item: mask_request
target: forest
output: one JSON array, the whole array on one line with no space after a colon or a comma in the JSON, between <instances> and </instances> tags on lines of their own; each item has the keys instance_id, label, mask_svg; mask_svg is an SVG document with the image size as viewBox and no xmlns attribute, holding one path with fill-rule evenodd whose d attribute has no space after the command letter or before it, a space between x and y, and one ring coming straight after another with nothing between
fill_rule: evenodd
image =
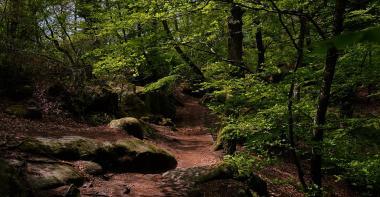
<instances>
[{"instance_id":1,"label":"forest","mask_svg":"<svg viewBox=\"0 0 380 197\"><path fill-rule=\"evenodd\" d=\"M9 197L59 196L64 197L92 196L97 197L142 196L238 197L249 196L319 197L324 196L338 197L379 196L380 189L380 1L375 0L0 0L0 196Z\"/></svg>"}]
</instances>

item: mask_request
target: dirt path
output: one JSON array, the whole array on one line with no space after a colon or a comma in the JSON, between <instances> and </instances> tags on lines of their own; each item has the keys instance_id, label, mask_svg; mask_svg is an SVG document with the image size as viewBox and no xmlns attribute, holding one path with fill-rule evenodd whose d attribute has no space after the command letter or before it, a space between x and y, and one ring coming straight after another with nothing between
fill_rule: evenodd
<instances>
[{"instance_id":1,"label":"dirt path","mask_svg":"<svg viewBox=\"0 0 380 197\"><path fill-rule=\"evenodd\" d=\"M153 141L153 143L170 151L176 158L178 162L177 169L161 174L141 174L135 173L109 174L105 175L110 179L108 181L103 178L96 177L81 188L81 193L85 195L92 195L96 194L106 196L137 196L141 197L148 196L183 196L186 191L190 189L186 179L195 175L200 171L218 163L222 154L213 151L213 140L211 135L205 125L210 119L210 112L204 107L200 105L197 99L178 93L179 101L185 105L177 108L177 118L176 123L177 127L177 131L172 131L170 128L161 126L154 126L157 130L161 137L157 141Z\"/></svg>"}]
</instances>

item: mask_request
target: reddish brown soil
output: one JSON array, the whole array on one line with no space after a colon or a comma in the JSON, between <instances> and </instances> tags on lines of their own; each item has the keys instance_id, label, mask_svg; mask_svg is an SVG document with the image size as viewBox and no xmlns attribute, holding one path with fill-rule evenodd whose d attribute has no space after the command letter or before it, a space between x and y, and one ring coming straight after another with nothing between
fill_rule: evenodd
<instances>
[{"instance_id":1,"label":"reddish brown soil","mask_svg":"<svg viewBox=\"0 0 380 197\"><path fill-rule=\"evenodd\" d=\"M221 154L213 151L213 140L208 130L205 126L206 117L211 113L207 109L199 104L197 99L180 94L179 99L185 106L177 108L177 130L173 131L168 127L152 125L158 132L159 136L153 143L170 151L176 158L178 162L178 169L186 168L204 166L208 166L216 164L220 161ZM87 185L81 188L82 194L101 194L107 196L138 196L144 197L153 196L179 196L177 189L179 183L164 178L162 174L147 174L126 173L122 174L113 174L109 181L99 178L92 179L91 187ZM124 193L129 186L131 192L127 195Z\"/></svg>"},{"instance_id":2,"label":"reddish brown soil","mask_svg":"<svg viewBox=\"0 0 380 197\"><path fill-rule=\"evenodd\" d=\"M166 149L174 155L178 162L178 169L203 166L208 166L216 164L220 161L221 154L213 151L213 139L205 124L210 113L207 108L200 105L197 99L179 93L179 101L185 105L177 109L176 131L173 131L168 127L152 125L157 131L158 137L151 142ZM21 139L27 136L35 136L52 137L56 138L69 135L75 135L102 140L114 141L121 138L130 137L121 131L112 129L105 126L93 127L86 124L77 123L69 119L54 119L53 121L45 119L41 121L34 121L12 117L0 112L0 135L2 140L0 143L6 143L8 138L12 138ZM88 180L80 189L83 196L178 196L175 187L180 187L170 180L166 179L160 174L120 173L122 174L108 174L99 177L87 176Z\"/></svg>"},{"instance_id":3,"label":"reddish brown soil","mask_svg":"<svg viewBox=\"0 0 380 197\"><path fill-rule=\"evenodd\" d=\"M218 163L223 155L219 152L213 151L213 140L211 135L206 126L212 122L214 117L210 115L210 111L198 103L198 99L178 93L179 101L185 105L177 108L177 121L176 119L177 130L173 131L168 127L152 125L157 131L158 137L154 139L150 139L153 143L170 151L176 158L178 162L178 166L176 170L161 174L149 174L127 173L116 174L108 173L103 176L91 176L87 175L87 182L80 188L82 196L118 197L123 196L183 196L185 190L188 190L186 183L186 178L193 176L201 169ZM18 143L8 139L17 139L21 141L22 137L29 136L58 137L70 135L77 135L102 140L114 141L121 138L131 137L126 134L118 130L110 129L106 126L92 127L86 124L78 123L69 119L46 119L38 121L34 121L12 117L0 112L0 148L5 144L14 143ZM293 164L285 162L281 162L280 164L268 167L257 173L268 182L268 186L271 196L304 196L297 185L297 178L296 171ZM340 185L330 180L326 180L333 188L335 196L356 196L344 185ZM274 180L279 180L276 184ZM0 103L0 111L2 107Z\"/></svg>"}]
</instances>

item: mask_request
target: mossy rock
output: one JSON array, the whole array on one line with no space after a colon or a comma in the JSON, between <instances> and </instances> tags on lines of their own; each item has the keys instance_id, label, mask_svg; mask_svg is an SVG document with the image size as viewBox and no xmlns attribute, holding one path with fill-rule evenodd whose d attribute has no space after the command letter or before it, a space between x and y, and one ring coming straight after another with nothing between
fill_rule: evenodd
<instances>
[{"instance_id":1,"label":"mossy rock","mask_svg":"<svg viewBox=\"0 0 380 197\"><path fill-rule=\"evenodd\" d=\"M380 129L373 126L368 126L364 127L360 127L350 130L349 133L352 136L357 138L361 140L367 140L375 144L380 145Z\"/></svg>"},{"instance_id":2,"label":"mossy rock","mask_svg":"<svg viewBox=\"0 0 380 197\"><path fill-rule=\"evenodd\" d=\"M16 88L11 88L8 90L8 94L12 99L20 101L25 100L32 97L33 95L34 88L32 86L28 85L23 85L25 86L14 87Z\"/></svg>"},{"instance_id":3,"label":"mossy rock","mask_svg":"<svg viewBox=\"0 0 380 197\"><path fill-rule=\"evenodd\" d=\"M40 196L55 197L81 197L80 190L76 186L72 184L73 185L67 185L59 187L52 189L41 190L37 192L36 196Z\"/></svg>"},{"instance_id":4,"label":"mossy rock","mask_svg":"<svg viewBox=\"0 0 380 197\"><path fill-rule=\"evenodd\" d=\"M201 196L206 197L249 197L254 196L253 194L250 190L247 185L239 181L232 179L221 179L217 180L212 180L201 184L194 187L188 196L193 197Z\"/></svg>"},{"instance_id":5,"label":"mossy rock","mask_svg":"<svg viewBox=\"0 0 380 197\"><path fill-rule=\"evenodd\" d=\"M109 127L112 128L116 129L120 129L137 138L142 139L147 135L148 136L153 136L155 132L155 130L147 124L144 122L139 120L139 119L132 117L124 117L126 118L116 119L118 120L113 120L109 123Z\"/></svg>"},{"instance_id":6,"label":"mossy rock","mask_svg":"<svg viewBox=\"0 0 380 197\"><path fill-rule=\"evenodd\" d=\"M147 110L152 114L158 115L162 115L165 117L172 118L170 119L175 119L176 113L176 100L173 94L163 91L153 91L151 92L146 92L140 93L140 97L144 102Z\"/></svg>"},{"instance_id":7,"label":"mossy rock","mask_svg":"<svg viewBox=\"0 0 380 197\"><path fill-rule=\"evenodd\" d=\"M233 154L234 153L236 149L236 145L237 139L232 135L235 133L235 129L234 128L230 126L227 126L220 130L220 131L217 136L217 137L216 141L214 145L214 149L215 151L223 149L225 153L229 154Z\"/></svg>"},{"instance_id":8,"label":"mossy rock","mask_svg":"<svg viewBox=\"0 0 380 197\"><path fill-rule=\"evenodd\" d=\"M88 159L95 158L99 150L103 148L103 143L97 140L82 137L78 136L66 136L58 139L50 138L42 138L42 137L26 139L19 147L22 151L40 154L43 155L49 155L54 156L58 158L71 160L82 159Z\"/></svg>"},{"instance_id":9,"label":"mossy rock","mask_svg":"<svg viewBox=\"0 0 380 197\"><path fill-rule=\"evenodd\" d=\"M27 188L26 189L26 184L22 181L21 177L17 174L15 169L9 165L5 160L0 159L0 192L1 196L6 197L25 197L29 196Z\"/></svg>"},{"instance_id":10,"label":"mossy rock","mask_svg":"<svg viewBox=\"0 0 380 197\"><path fill-rule=\"evenodd\" d=\"M11 115L15 115L17 117L24 117L26 116L28 112L26 106L22 105L12 105L8 107L5 110L6 113Z\"/></svg>"},{"instance_id":11,"label":"mossy rock","mask_svg":"<svg viewBox=\"0 0 380 197\"><path fill-rule=\"evenodd\" d=\"M126 172L130 171L143 172L162 172L176 167L177 163L176 159L168 152L151 144L138 139L126 138L113 143L111 142L101 142L97 140L76 136L67 136L58 139L48 138L30 138L25 140L19 147L20 150L27 152L53 156L59 159L76 160L91 160L97 162L105 169L113 171L121 171Z\"/></svg>"},{"instance_id":12,"label":"mossy rock","mask_svg":"<svg viewBox=\"0 0 380 197\"><path fill-rule=\"evenodd\" d=\"M226 163L222 163L220 164L208 171L208 172L203 174L197 178L196 182L200 183L205 182L212 180L221 179L229 179L234 178L237 174L237 169L233 166Z\"/></svg>"},{"instance_id":13,"label":"mossy rock","mask_svg":"<svg viewBox=\"0 0 380 197\"><path fill-rule=\"evenodd\" d=\"M101 165L95 162L89 161L78 161L74 163L77 169L78 168L81 172L92 175L98 175L103 173L103 169Z\"/></svg>"},{"instance_id":14,"label":"mossy rock","mask_svg":"<svg viewBox=\"0 0 380 197\"><path fill-rule=\"evenodd\" d=\"M124 157L124 160L119 160L127 167L131 170L134 171L146 173L155 173L164 172L168 170L173 169L177 166L177 162L174 156L173 156L167 151L147 142L141 140L135 139L124 139L116 142L115 146L119 151L122 150L130 157Z\"/></svg>"},{"instance_id":15,"label":"mossy rock","mask_svg":"<svg viewBox=\"0 0 380 197\"><path fill-rule=\"evenodd\" d=\"M248 176L239 176L238 169L234 166L226 163L222 163L210 170L206 173L198 177L196 181L198 186L201 186L217 180L225 180L232 179L240 182L245 184L245 187L248 187L252 192L253 190L256 194L254 195L263 196L268 196L267 183L262 179L258 176L256 174L252 173ZM209 195L208 194L205 196L212 196L211 194Z\"/></svg>"},{"instance_id":16,"label":"mossy rock","mask_svg":"<svg viewBox=\"0 0 380 197\"><path fill-rule=\"evenodd\" d=\"M73 184L79 186L83 184L84 180L80 173L71 166L65 164L55 163L45 163L44 164L42 160L41 163L27 163L27 169L26 178L31 187L38 190L41 189L48 189L55 188L60 186Z\"/></svg>"},{"instance_id":17,"label":"mossy rock","mask_svg":"<svg viewBox=\"0 0 380 197\"><path fill-rule=\"evenodd\" d=\"M42 114L41 110L37 107L32 107L19 104L15 105L12 105L10 106L5 109L5 113L21 118L34 119L38 119L42 118Z\"/></svg>"},{"instance_id":18,"label":"mossy rock","mask_svg":"<svg viewBox=\"0 0 380 197\"><path fill-rule=\"evenodd\" d=\"M140 117L148 113L148 110L143 100L135 93L122 92L124 93L120 93L120 98L121 96L119 107L122 114L123 115L129 116L133 116Z\"/></svg>"}]
</instances>

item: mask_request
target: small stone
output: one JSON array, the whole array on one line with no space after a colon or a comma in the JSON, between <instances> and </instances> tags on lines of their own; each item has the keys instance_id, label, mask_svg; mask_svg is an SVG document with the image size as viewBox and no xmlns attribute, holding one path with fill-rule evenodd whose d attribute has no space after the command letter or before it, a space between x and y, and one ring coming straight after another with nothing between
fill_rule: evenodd
<instances>
[{"instance_id":1,"label":"small stone","mask_svg":"<svg viewBox=\"0 0 380 197\"><path fill-rule=\"evenodd\" d=\"M75 164L79 169L81 172L92 175L98 175L102 173L103 172L103 168L97 163L90 161L79 161L75 162Z\"/></svg>"}]
</instances>

